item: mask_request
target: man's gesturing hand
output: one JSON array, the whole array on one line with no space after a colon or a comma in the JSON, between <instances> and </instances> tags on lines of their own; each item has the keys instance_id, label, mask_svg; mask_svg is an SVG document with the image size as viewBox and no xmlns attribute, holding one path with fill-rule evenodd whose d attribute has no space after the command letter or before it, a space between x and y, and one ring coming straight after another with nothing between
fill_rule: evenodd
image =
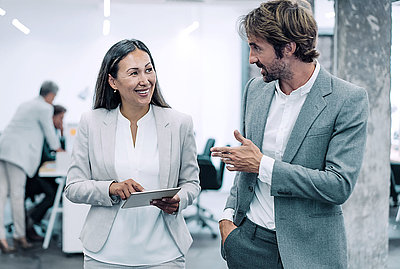
<instances>
[{"instance_id":1,"label":"man's gesturing hand","mask_svg":"<svg viewBox=\"0 0 400 269\"><path fill-rule=\"evenodd\" d=\"M263 155L258 147L250 140L243 137L238 130L234 130L234 135L237 141L243 144L238 147L215 147L211 148L212 156L215 157L220 157L222 161L226 164L229 171L240 171L245 172L258 173L261 160Z\"/></svg>"},{"instance_id":2,"label":"man's gesturing hand","mask_svg":"<svg viewBox=\"0 0 400 269\"><path fill-rule=\"evenodd\" d=\"M111 195L115 195L120 196L122 200L125 200L130 197L131 194L135 192L140 192L144 191L144 188L138 183L132 179L130 179L120 182L114 182L110 184L109 189L109 193L111 197Z\"/></svg>"}]
</instances>

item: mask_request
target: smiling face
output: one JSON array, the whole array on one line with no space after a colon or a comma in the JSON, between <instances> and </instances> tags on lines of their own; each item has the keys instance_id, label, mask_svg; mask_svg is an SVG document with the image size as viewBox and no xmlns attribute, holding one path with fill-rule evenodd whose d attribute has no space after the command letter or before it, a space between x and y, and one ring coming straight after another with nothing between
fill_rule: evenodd
<instances>
[{"instance_id":1,"label":"smiling face","mask_svg":"<svg viewBox=\"0 0 400 269\"><path fill-rule=\"evenodd\" d=\"M109 74L108 77L108 82L113 89L118 91L121 97L122 106L130 106L143 108L149 106L154 90L156 83L156 74L152 65L149 55L145 52L139 49L137 49L127 54L118 64L118 70L117 75L115 78Z\"/></svg>"},{"instance_id":2,"label":"smiling face","mask_svg":"<svg viewBox=\"0 0 400 269\"><path fill-rule=\"evenodd\" d=\"M289 67L289 63L284 55L281 59L276 55L274 47L269 43L260 38L249 36L248 41L250 47L249 62L251 64L255 64L261 69L261 73L265 82L270 82L279 79L289 79L292 77L292 73Z\"/></svg>"}]
</instances>

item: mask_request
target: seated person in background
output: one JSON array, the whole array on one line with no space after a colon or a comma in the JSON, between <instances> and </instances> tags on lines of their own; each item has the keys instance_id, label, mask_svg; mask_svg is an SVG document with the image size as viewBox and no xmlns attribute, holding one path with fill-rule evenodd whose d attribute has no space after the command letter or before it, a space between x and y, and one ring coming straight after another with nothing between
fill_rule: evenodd
<instances>
[{"instance_id":1,"label":"seated person in background","mask_svg":"<svg viewBox=\"0 0 400 269\"><path fill-rule=\"evenodd\" d=\"M26 234L28 239L32 241L40 241L44 239L37 234L33 227L34 224L40 224L40 223L47 211L53 204L58 185L55 181L55 178L40 178L38 174L39 168L33 178L27 178L25 198L30 198L34 203L35 199L34 196L39 194L44 193L45 197L27 213L26 222ZM63 118L67 109L60 105L54 105L53 122L56 133L59 133L59 138L62 149L65 149L65 139L63 135ZM45 138L44 142L40 167L45 161L55 161L55 151L52 151Z\"/></svg>"},{"instance_id":2,"label":"seated person in background","mask_svg":"<svg viewBox=\"0 0 400 269\"><path fill-rule=\"evenodd\" d=\"M58 87L53 81L46 81L42 83L39 93L39 96L18 106L14 115L2 133L0 140L0 248L3 253L10 253L15 251L14 247L24 249L28 249L34 247L26 239L24 200L25 185L27 176L32 177L35 173L40 164L41 154L44 138L46 138L51 148L58 151L64 151L60 148L60 144L54 132L52 120L53 110L52 103L58 91ZM9 245L6 239L6 233L4 225L4 216L6 203L8 195L11 206L13 223L14 228L13 235L13 247Z\"/></svg>"}]
</instances>

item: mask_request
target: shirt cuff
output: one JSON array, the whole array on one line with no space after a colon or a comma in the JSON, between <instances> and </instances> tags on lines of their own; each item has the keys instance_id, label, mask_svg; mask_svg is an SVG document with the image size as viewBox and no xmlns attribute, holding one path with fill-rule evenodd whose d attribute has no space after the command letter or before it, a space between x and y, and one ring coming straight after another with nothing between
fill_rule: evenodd
<instances>
[{"instance_id":1,"label":"shirt cuff","mask_svg":"<svg viewBox=\"0 0 400 269\"><path fill-rule=\"evenodd\" d=\"M227 208L223 211L222 216L219 221L226 220L232 221L233 223L233 218L235 211L233 208Z\"/></svg>"},{"instance_id":2,"label":"shirt cuff","mask_svg":"<svg viewBox=\"0 0 400 269\"><path fill-rule=\"evenodd\" d=\"M272 179L272 173L275 160L270 157L263 155L263 156L260 163L259 172L259 178L261 182L271 185Z\"/></svg>"}]
</instances>

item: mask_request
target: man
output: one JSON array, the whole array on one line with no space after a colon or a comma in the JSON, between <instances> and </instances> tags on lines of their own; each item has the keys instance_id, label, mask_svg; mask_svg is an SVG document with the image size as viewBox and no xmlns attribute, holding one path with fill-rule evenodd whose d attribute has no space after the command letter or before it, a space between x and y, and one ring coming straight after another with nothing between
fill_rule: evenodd
<instances>
[{"instance_id":1,"label":"man","mask_svg":"<svg viewBox=\"0 0 400 269\"><path fill-rule=\"evenodd\" d=\"M55 150L61 151L60 143L55 134L52 120L53 110L52 103L58 91L58 87L53 81L45 81L41 86L39 94L40 96L19 106L12 119L5 129L0 139L0 223L3 223L5 202L9 193L12 211L14 228L14 244L25 249L32 247L32 245L26 241L25 226L24 199L26 176L32 177L39 167L44 138L46 138L51 148ZM4 226L0 224L0 240L1 248L7 252L12 251L5 239L5 233Z\"/></svg>"},{"instance_id":2,"label":"man","mask_svg":"<svg viewBox=\"0 0 400 269\"><path fill-rule=\"evenodd\" d=\"M275 0L264 3L242 19L240 26L247 36L250 49L249 61L261 69L262 78L255 78L249 81L244 92L242 124L242 134L236 130L233 135L242 145L238 147L215 147L211 149L213 156L221 157L231 171L238 171L220 223L222 242L222 252L230 268L283 268L287 269L332 268L347 268L347 257L345 230L341 206L349 197L355 185L360 170L366 139L368 108L368 102L365 90L333 76L320 66L316 60L318 53L315 49L318 28L306 1Z\"/></svg>"},{"instance_id":3,"label":"man","mask_svg":"<svg viewBox=\"0 0 400 269\"><path fill-rule=\"evenodd\" d=\"M55 181L55 178L40 178L38 174L39 172L39 168L32 178L27 178L25 197L29 198L33 201L35 200L34 196L43 193L46 195L41 201L28 211L27 218L26 232L27 238L31 241L42 241L43 237L37 234L33 226L35 224L40 224L48 209L53 205L58 185ZM63 119L67 109L60 105L54 105L53 122L55 132L59 131L60 137L59 137L61 148L65 150L65 139L63 135ZM47 161L54 161L56 156L45 139L43 146L42 156L40 165Z\"/></svg>"}]
</instances>

